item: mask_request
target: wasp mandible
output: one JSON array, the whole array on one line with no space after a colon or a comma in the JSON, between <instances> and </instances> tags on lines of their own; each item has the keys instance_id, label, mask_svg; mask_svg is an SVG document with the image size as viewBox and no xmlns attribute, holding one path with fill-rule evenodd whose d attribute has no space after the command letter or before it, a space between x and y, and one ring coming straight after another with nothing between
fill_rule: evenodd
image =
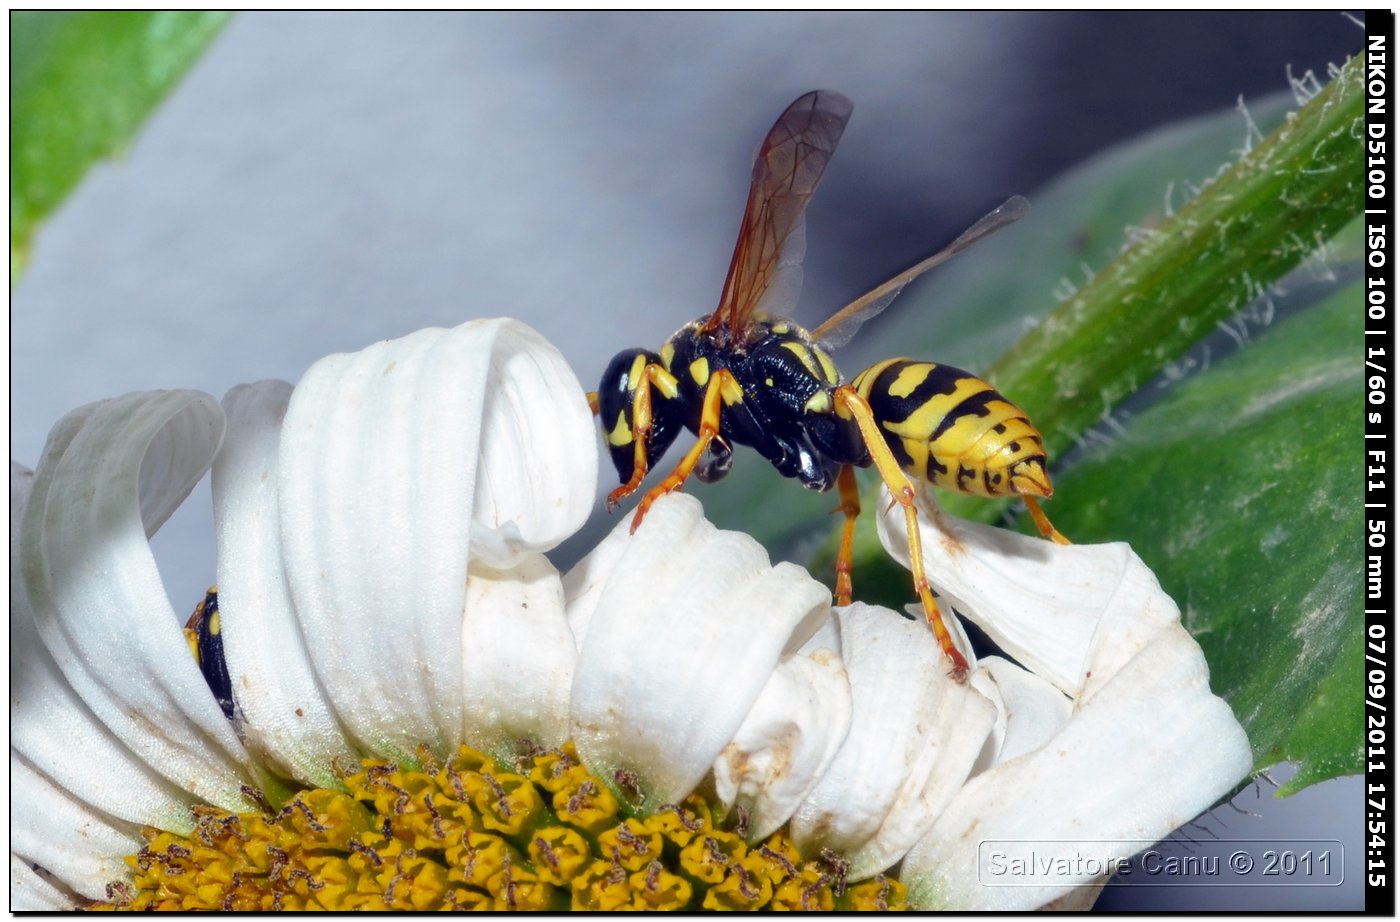
<instances>
[{"instance_id":1,"label":"wasp mandible","mask_svg":"<svg viewBox=\"0 0 1400 922\"><path fill-rule=\"evenodd\" d=\"M1043 439L1024 412L975 375L950 366L899 358L878 362L846 384L829 354L889 303L905 285L989 233L1021 217L1027 200L1014 196L938 252L855 300L809 333L786 318L796 300L805 241L803 214L843 133L853 107L845 95L815 90L796 99L772 126L758 153L738 238L717 310L681 328L657 352L629 348L611 360L591 401L622 484L608 496L609 511L637 488L684 427L699 437L672 473L642 496L631 525L634 532L657 497L679 488L693 472L702 482L716 481L730 471L734 444L751 446L781 473L816 491L838 489L845 518L837 563L836 604L850 604L852 541L860 504L853 468L874 465L906 517L914 584L928 622L958 676L966 675L967 663L955 647L924 575L913 477L958 492L990 497L1022 497L1043 536L1067 544L1036 501L1052 494Z\"/></svg>"}]
</instances>

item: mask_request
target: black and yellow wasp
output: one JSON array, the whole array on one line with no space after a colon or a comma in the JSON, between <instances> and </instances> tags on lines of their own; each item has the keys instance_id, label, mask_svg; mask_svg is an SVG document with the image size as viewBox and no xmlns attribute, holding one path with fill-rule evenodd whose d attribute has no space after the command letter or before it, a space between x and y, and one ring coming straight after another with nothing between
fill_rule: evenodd
<instances>
[{"instance_id":1,"label":"black and yellow wasp","mask_svg":"<svg viewBox=\"0 0 1400 922\"><path fill-rule=\"evenodd\" d=\"M860 325L888 305L904 285L992 231L1020 217L1028 203L1014 196L940 251L848 305L810 333L785 318L797 292L804 239L804 212L852 113L851 101L837 92L813 91L795 100L773 125L757 155L745 212L718 309L678 330L657 352L627 349L612 359L592 400L622 484L608 496L609 510L634 491L684 427L699 438L673 472L643 496L631 525L634 531L656 498L681 486L693 471L704 482L716 481L731 469L733 444L752 446L782 474L820 492L838 486L845 520L837 564L836 603L850 604L852 538L860 506L853 468L874 465L905 514L915 586L929 624L958 676L968 669L943 622L923 571L913 476L954 491L990 497L1022 496L1043 536L1065 543L1036 502L1052 494L1042 437L1020 409L975 375L950 366L899 358L878 362L845 384L828 351L848 341Z\"/></svg>"}]
</instances>

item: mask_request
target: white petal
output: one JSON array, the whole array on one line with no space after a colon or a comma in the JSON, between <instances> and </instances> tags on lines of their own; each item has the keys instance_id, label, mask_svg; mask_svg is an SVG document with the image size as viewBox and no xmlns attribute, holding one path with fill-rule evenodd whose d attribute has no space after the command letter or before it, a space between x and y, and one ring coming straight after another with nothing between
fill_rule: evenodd
<instances>
[{"instance_id":1,"label":"white petal","mask_svg":"<svg viewBox=\"0 0 1400 922\"><path fill-rule=\"evenodd\" d=\"M279 457L279 501L288 580L312 660L341 722L359 744L373 753L411 758L420 743L446 753L460 743L464 719L462 679L462 618L469 558L480 544L484 559L498 563L550 544L582 519L596 489L596 445L570 417L588 413L576 383L553 348L514 321L476 321L451 330L426 330L349 355L330 356L313 366L296 388L284 424ZM483 446L483 439L501 439L501 446Z\"/></svg>"},{"instance_id":2,"label":"white petal","mask_svg":"<svg viewBox=\"0 0 1400 922\"><path fill-rule=\"evenodd\" d=\"M568 622L579 650L584 645L592 619L605 588L630 544L632 536L626 528L614 527L586 556L572 567L563 577Z\"/></svg>"},{"instance_id":3,"label":"white petal","mask_svg":"<svg viewBox=\"0 0 1400 922\"><path fill-rule=\"evenodd\" d=\"M11 467L10 718L11 749L80 799L121 819L185 832L192 827L191 796L165 780L137 758L101 724L72 689L40 639L20 574L20 530L34 475L12 461Z\"/></svg>"},{"instance_id":4,"label":"white petal","mask_svg":"<svg viewBox=\"0 0 1400 922\"><path fill-rule=\"evenodd\" d=\"M595 422L580 383L557 350L532 329L513 321L499 326L496 351L488 376L482 438L481 468L478 472L474 511L473 556L498 569L517 566L527 554L548 551L581 527L593 509L598 474Z\"/></svg>"},{"instance_id":5,"label":"white petal","mask_svg":"<svg viewBox=\"0 0 1400 922\"><path fill-rule=\"evenodd\" d=\"M336 787L339 782L332 764L353 765L357 758L317 683L298 623L283 569L276 474L280 430L292 389L286 382L266 381L233 388L222 401L228 424L225 441L212 469L213 497L218 553L217 578L221 633L229 673L242 718L242 732L247 745L282 773L311 785Z\"/></svg>"},{"instance_id":6,"label":"white petal","mask_svg":"<svg viewBox=\"0 0 1400 922\"><path fill-rule=\"evenodd\" d=\"M1071 696L1079 695L1089 677L1122 662L1156 628L1175 618L1174 609L1144 609L1141 601L1157 581L1125 543L1064 546L920 508L919 518L927 579L961 613L978 624L1003 650ZM1144 630L1124 639L1122 649L1104 653L1105 662L1090 664L1089 651L1104 614L1117 611L1138 612ZM887 551L907 568L909 561L903 513L885 492L881 497L880 538Z\"/></svg>"},{"instance_id":7,"label":"white petal","mask_svg":"<svg viewBox=\"0 0 1400 922\"><path fill-rule=\"evenodd\" d=\"M221 806L239 810L246 805L239 786L262 781L213 698L189 651L156 569L147 538L209 467L223 433L223 413L211 397L190 390L128 395L75 410L55 427L40 463L22 529L22 559L25 584L40 635L66 679L100 721L146 763L179 786Z\"/></svg>"},{"instance_id":8,"label":"white petal","mask_svg":"<svg viewBox=\"0 0 1400 922\"><path fill-rule=\"evenodd\" d=\"M1043 746L1071 719L1072 701L1045 680L1000 657L987 657L978 662L979 668L985 669L995 684L1006 713L1006 729L996 762L1004 762Z\"/></svg>"},{"instance_id":9,"label":"white petal","mask_svg":"<svg viewBox=\"0 0 1400 922\"><path fill-rule=\"evenodd\" d=\"M11 912L50 912L77 909L75 900L56 886L48 879L35 871L32 865L12 852L10 856L10 902L9 907Z\"/></svg>"},{"instance_id":10,"label":"white petal","mask_svg":"<svg viewBox=\"0 0 1400 922\"><path fill-rule=\"evenodd\" d=\"M1033 849L1041 860L1061 855L1129 856L1194 817L1224 795L1249 771L1252 756L1245 735L1226 704L1209 692L1207 667L1198 646L1178 624L1165 629L1103 685L1100 693L1081 703L1069 723L1045 745L972 778L905 861L901 878L909 884L911 904L920 908L1015 910L1039 907L1095 880L1091 874L1050 878L1007 877L1005 886L992 886L978 880L978 844L1015 856ZM982 881L991 880L984 866Z\"/></svg>"},{"instance_id":11,"label":"white petal","mask_svg":"<svg viewBox=\"0 0 1400 922\"><path fill-rule=\"evenodd\" d=\"M512 570L498 571L476 563L469 569L463 648L466 739L473 746L503 756L510 753L517 742L524 739L548 748L561 746L569 736L569 701L577 652L565 614L563 589L558 572L542 555L532 555Z\"/></svg>"},{"instance_id":12,"label":"white petal","mask_svg":"<svg viewBox=\"0 0 1400 922\"><path fill-rule=\"evenodd\" d=\"M827 846L850 859L852 880L867 876L893 865L929 826L968 774L994 724L996 709L973 688L950 679L946 660L927 626L885 609L859 604L839 610L843 654L852 688L853 711L851 729L833 763L792 819L793 841L805 855Z\"/></svg>"},{"instance_id":13,"label":"white petal","mask_svg":"<svg viewBox=\"0 0 1400 922\"><path fill-rule=\"evenodd\" d=\"M91 899L104 899L106 884L115 880L129 880L131 875L123 860L125 856L135 854L144 843L138 827L111 819L77 800L12 752L10 761L11 827L11 852L29 863L41 866L70 889Z\"/></svg>"},{"instance_id":14,"label":"white petal","mask_svg":"<svg viewBox=\"0 0 1400 922\"><path fill-rule=\"evenodd\" d=\"M27 606L17 605L12 593L11 608L10 740L12 748L76 797L97 808L128 821L185 833L194 827L190 807L196 798L167 781L133 754L91 712L68 683L40 641Z\"/></svg>"},{"instance_id":15,"label":"white petal","mask_svg":"<svg viewBox=\"0 0 1400 922\"><path fill-rule=\"evenodd\" d=\"M996 764L1006 735L1006 707L998 685L987 670L983 668L983 661L978 661L976 667L969 677L969 684L992 704L996 712L992 726L969 773L969 778L976 775ZM958 619L949 619L954 623L958 623Z\"/></svg>"},{"instance_id":16,"label":"white petal","mask_svg":"<svg viewBox=\"0 0 1400 922\"><path fill-rule=\"evenodd\" d=\"M597 774L608 780L619 770L637 775L647 810L681 798L696 786L740 727L783 654L797 650L827 618L830 593L799 568L788 564L771 565L763 548L746 535L718 530L704 520L698 500L674 493L658 501L617 560L597 600L581 650L573 687L572 735L583 761ZM631 523L624 519L617 527L626 532Z\"/></svg>"},{"instance_id":17,"label":"white petal","mask_svg":"<svg viewBox=\"0 0 1400 922\"><path fill-rule=\"evenodd\" d=\"M763 840L787 821L827 769L847 734L851 718L850 686L840 654L839 630L834 615L798 652L783 657L732 741L726 746L712 767L717 797L726 813L736 807L747 814L749 841Z\"/></svg>"}]
</instances>

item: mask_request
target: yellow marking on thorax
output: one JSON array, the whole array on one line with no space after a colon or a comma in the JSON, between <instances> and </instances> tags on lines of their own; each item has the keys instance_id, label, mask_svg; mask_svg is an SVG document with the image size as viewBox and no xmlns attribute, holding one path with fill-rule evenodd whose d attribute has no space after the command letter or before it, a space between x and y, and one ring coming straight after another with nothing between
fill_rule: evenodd
<instances>
[{"instance_id":1,"label":"yellow marking on thorax","mask_svg":"<svg viewBox=\"0 0 1400 922\"><path fill-rule=\"evenodd\" d=\"M626 420L625 411L619 411L617 423L607 434L607 439L610 445L617 447L625 446L633 442L633 433Z\"/></svg>"},{"instance_id":2,"label":"yellow marking on thorax","mask_svg":"<svg viewBox=\"0 0 1400 922\"><path fill-rule=\"evenodd\" d=\"M793 353L798 358L809 373L821 381L821 372L810 350L801 343L790 341L782 343L782 347Z\"/></svg>"},{"instance_id":3,"label":"yellow marking on thorax","mask_svg":"<svg viewBox=\"0 0 1400 922\"><path fill-rule=\"evenodd\" d=\"M840 374L834 363L828 354L822 348L814 348L813 351L819 362L822 370L825 376L824 380L829 385L834 387L840 384Z\"/></svg>"},{"instance_id":4,"label":"yellow marking on thorax","mask_svg":"<svg viewBox=\"0 0 1400 922\"><path fill-rule=\"evenodd\" d=\"M675 349L673 342L669 341L662 346L660 351L660 355L663 365L667 371L671 371L672 362L674 357Z\"/></svg>"},{"instance_id":5,"label":"yellow marking on thorax","mask_svg":"<svg viewBox=\"0 0 1400 922\"><path fill-rule=\"evenodd\" d=\"M832 404L830 393L823 389L818 391L804 403L804 410L813 413L824 413L830 411Z\"/></svg>"},{"instance_id":6,"label":"yellow marking on thorax","mask_svg":"<svg viewBox=\"0 0 1400 922\"><path fill-rule=\"evenodd\" d=\"M710 372L707 358L702 356L692 361L689 366L689 373L696 384L701 386L705 385L709 378Z\"/></svg>"}]
</instances>

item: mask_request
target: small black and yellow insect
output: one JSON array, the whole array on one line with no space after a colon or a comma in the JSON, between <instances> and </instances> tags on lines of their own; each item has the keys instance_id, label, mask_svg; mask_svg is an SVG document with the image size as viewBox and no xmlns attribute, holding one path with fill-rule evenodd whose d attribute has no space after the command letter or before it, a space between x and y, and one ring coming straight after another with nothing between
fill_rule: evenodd
<instances>
[{"instance_id":1,"label":"small black and yellow insect","mask_svg":"<svg viewBox=\"0 0 1400 922\"><path fill-rule=\"evenodd\" d=\"M610 510L635 490L684 427L699 439L672 473L643 496L631 524L634 531L656 498L680 487L693 471L701 481L714 482L731 469L733 444L752 446L781 473L817 491L839 488L845 520L837 565L836 603L850 604L852 539L860 505L853 468L874 465L905 514L915 587L931 628L959 677L968 670L940 615L924 574L912 476L954 491L990 497L1022 496L1042 535L1065 544L1036 501L1052 494L1042 437L1020 409L975 375L950 366L899 358L878 362L845 384L828 351L848 342L860 325L883 309L907 283L1026 211L1026 199L1014 196L940 251L851 303L810 333L785 318L796 297L804 242L803 214L853 111L849 100L837 92L817 91L802 95L778 118L758 152L742 224L718 308L677 331L658 352L627 349L612 359L592 400L622 484L607 497Z\"/></svg>"},{"instance_id":2,"label":"small black and yellow insect","mask_svg":"<svg viewBox=\"0 0 1400 922\"><path fill-rule=\"evenodd\" d=\"M217 587L211 587L204 598L196 607L184 629L184 635L202 675L227 719L236 723L238 719L238 710L234 698L233 684L224 653Z\"/></svg>"}]
</instances>

